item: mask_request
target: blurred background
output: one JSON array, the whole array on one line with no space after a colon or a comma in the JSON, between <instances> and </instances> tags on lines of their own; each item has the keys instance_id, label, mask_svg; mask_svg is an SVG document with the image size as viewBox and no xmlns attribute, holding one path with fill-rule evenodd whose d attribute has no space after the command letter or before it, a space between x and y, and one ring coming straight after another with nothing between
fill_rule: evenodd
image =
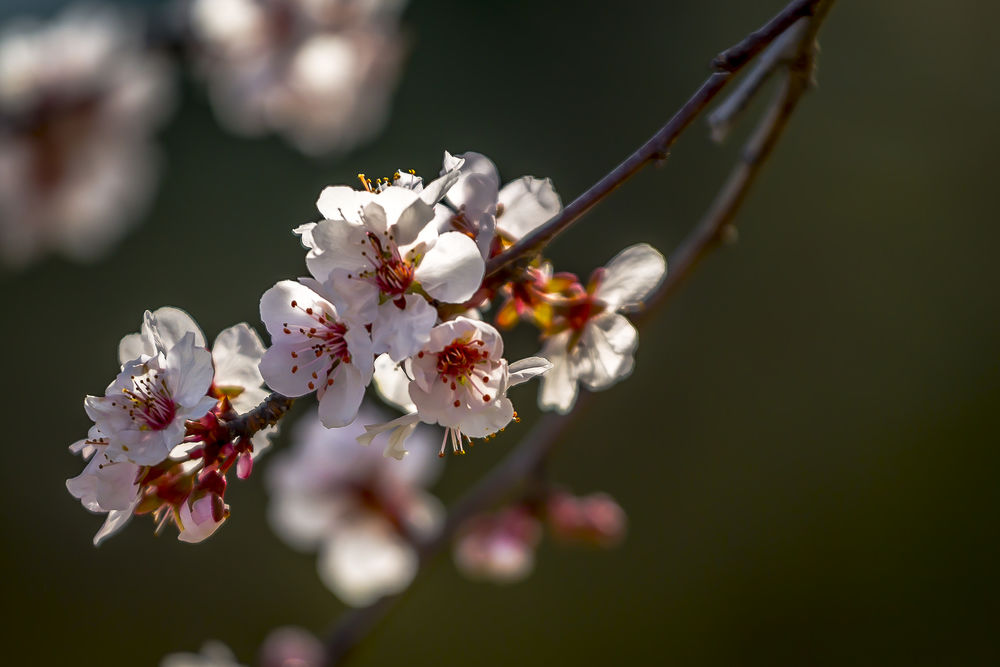
<instances>
[{"instance_id":1,"label":"blurred background","mask_svg":"<svg viewBox=\"0 0 1000 667\"><path fill-rule=\"evenodd\" d=\"M981 2L843 2L821 31L820 87L806 98L739 218L739 243L714 254L641 337L636 373L581 415L556 452L550 472L576 492L610 491L629 514L629 536L617 551L570 549L543 542L533 577L510 587L468 582L442 557L352 658L355 665L433 662L438 665L663 664L998 664L998 487L1000 372L995 191L1000 69L988 31L1000 20L1000 7ZM63 486L83 465L65 449L89 427L81 397L102 391L115 372L117 340L138 327L143 309L169 304L189 310L211 338L226 325L245 320L260 331L258 296L276 281L304 273L303 252L290 228L318 217L313 205L322 186L402 169L436 175L443 151L479 151L493 157L506 181L526 173L551 178L567 203L656 130L705 77L710 59L781 9L784 0L638 3L524 2L481 3L414 0L401 16L406 56L383 133L348 152L308 158L274 133L247 140L220 127L204 86L183 69L174 115L157 133L161 177L141 220L101 262L81 265L50 254L24 269L0 268L8 459L2 469L3 636L9 664L154 665L165 654L221 639L248 665L271 627L293 624L322 634L345 608L318 581L314 556L292 552L270 531L262 475L229 486L233 516L215 537L200 545L182 544L140 518L96 550L90 540L102 520L85 512ZM702 121L680 140L665 167L648 169L597 208L549 250L558 268L585 274L631 242L648 241L668 254L698 219L722 181L754 116L753 109L724 147L714 146ZM448 503L500 460L537 417L531 388L514 397L525 420L467 457L451 458L433 491ZM51 0L2 0L0 18L53 16L65 3ZM521 336L511 359L537 350L530 336ZM130 3L160 13L157 2Z\"/></svg>"}]
</instances>

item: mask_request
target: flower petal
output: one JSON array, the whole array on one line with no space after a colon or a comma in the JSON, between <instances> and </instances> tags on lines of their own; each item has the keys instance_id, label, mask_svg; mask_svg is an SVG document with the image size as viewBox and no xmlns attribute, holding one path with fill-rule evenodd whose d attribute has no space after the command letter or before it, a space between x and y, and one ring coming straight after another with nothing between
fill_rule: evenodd
<instances>
[{"instance_id":1,"label":"flower petal","mask_svg":"<svg viewBox=\"0 0 1000 667\"><path fill-rule=\"evenodd\" d=\"M638 334L635 328L624 316L614 313L606 313L592 320L588 323L578 344L587 354L588 362L579 375L580 381L592 390L604 389L627 377L632 371L634 364L633 354L638 344Z\"/></svg>"},{"instance_id":2,"label":"flower petal","mask_svg":"<svg viewBox=\"0 0 1000 667\"><path fill-rule=\"evenodd\" d=\"M348 186L327 186L321 193L316 204L319 211L327 220L349 220L355 222L360 222L360 213L373 197L370 193L358 191Z\"/></svg>"},{"instance_id":3,"label":"flower petal","mask_svg":"<svg viewBox=\"0 0 1000 667\"><path fill-rule=\"evenodd\" d=\"M508 387L512 387L528 381L545 373L551 369L553 365L549 360L541 357L529 357L513 363L509 365L509 372Z\"/></svg>"},{"instance_id":4,"label":"flower petal","mask_svg":"<svg viewBox=\"0 0 1000 667\"><path fill-rule=\"evenodd\" d=\"M260 371L268 386L273 390L290 397L304 396L314 390L316 383L312 377L313 372L325 379L330 362L326 356L316 357L312 354L293 356L294 348L282 343L274 345L266 350L259 366ZM312 388L308 387L311 382L315 386Z\"/></svg>"},{"instance_id":5,"label":"flower petal","mask_svg":"<svg viewBox=\"0 0 1000 667\"><path fill-rule=\"evenodd\" d=\"M493 162L484 155L474 152L468 152L454 157L449 154L445 154L445 169L454 168L456 158L465 160L460 169L460 176L447 192L447 201L457 209L470 203L469 196L479 198L484 197L491 199L491 203L496 203L496 194L499 189L499 174ZM477 176L472 187L467 187L466 181L473 175Z\"/></svg>"},{"instance_id":6,"label":"flower petal","mask_svg":"<svg viewBox=\"0 0 1000 667\"><path fill-rule=\"evenodd\" d=\"M126 510L114 510L110 511L102 527L94 537L93 542L94 546L98 546L104 539L119 531L131 519L133 507Z\"/></svg>"},{"instance_id":7,"label":"flower petal","mask_svg":"<svg viewBox=\"0 0 1000 667\"><path fill-rule=\"evenodd\" d=\"M315 322L305 310L306 307L320 307L336 318L339 314L332 304L308 287L296 281L284 280L277 283L262 295L260 303L260 316L273 341L281 338L286 327L297 328L309 328L315 326ZM293 307L292 303L303 306L301 308Z\"/></svg>"},{"instance_id":8,"label":"flower petal","mask_svg":"<svg viewBox=\"0 0 1000 667\"><path fill-rule=\"evenodd\" d=\"M382 354L374 362L374 385L379 395L386 401L403 412L414 412L416 408L409 396L408 387L410 380L405 371L386 354Z\"/></svg>"},{"instance_id":9,"label":"flower petal","mask_svg":"<svg viewBox=\"0 0 1000 667\"><path fill-rule=\"evenodd\" d=\"M554 410L561 414L567 414L575 403L578 392L577 380L572 360L566 349L568 342L568 332L551 338L547 340L541 354L547 358L552 363L552 367L540 380L541 384L538 400L539 407L544 410Z\"/></svg>"},{"instance_id":10,"label":"flower petal","mask_svg":"<svg viewBox=\"0 0 1000 667\"><path fill-rule=\"evenodd\" d=\"M392 301L381 304L378 308L377 315L372 328L372 338L375 353L385 352L397 363L416 353L428 340L437 317L437 312L423 297L413 294L405 295L405 308L401 309Z\"/></svg>"},{"instance_id":11,"label":"flower petal","mask_svg":"<svg viewBox=\"0 0 1000 667\"><path fill-rule=\"evenodd\" d=\"M143 354L152 356L156 351L146 344L146 339L139 333L127 334L122 338L119 344L119 360L120 364L124 364L132 360L137 359Z\"/></svg>"},{"instance_id":12,"label":"flower petal","mask_svg":"<svg viewBox=\"0 0 1000 667\"><path fill-rule=\"evenodd\" d=\"M165 351L170 349L188 333L193 333L194 337L193 342L197 347L206 347L206 339L200 328L189 314L182 310L172 307L162 307L151 313L147 312L143 328L151 326L154 339L161 350Z\"/></svg>"},{"instance_id":13,"label":"flower petal","mask_svg":"<svg viewBox=\"0 0 1000 667\"><path fill-rule=\"evenodd\" d=\"M172 393L173 399L182 406L194 406L205 396L211 385L214 373L211 353L206 349L195 344L195 332L188 331L167 353L165 367L173 380Z\"/></svg>"},{"instance_id":14,"label":"flower petal","mask_svg":"<svg viewBox=\"0 0 1000 667\"><path fill-rule=\"evenodd\" d=\"M264 382L258 367L266 349L258 334L244 322L221 331L213 343L212 358L215 366L214 385L239 387L245 390L258 387Z\"/></svg>"},{"instance_id":15,"label":"flower petal","mask_svg":"<svg viewBox=\"0 0 1000 667\"><path fill-rule=\"evenodd\" d=\"M428 294L437 300L449 303L461 303L471 298L481 285L485 270L485 264L476 243L469 237L458 232L446 232L438 237L437 243L429 250L416 270L414 276Z\"/></svg>"},{"instance_id":16,"label":"flower petal","mask_svg":"<svg viewBox=\"0 0 1000 667\"><path fill-rule=\"evenodd\" d=\"M498 195L499 203L503 205L502 214L498 216L497 227L508 236L514 239L518 239L558 214L562 209L562 204L559 196L555 191L550 179L539 179L528 175L506 184Z\"/></svg>"},{"instance_id":17,"label":"flower petal","mask_svg":"<svg viewBox=\"0 0 1000 667\"><path fill-rule=\"evenodd\" d=\"M310 272L316 279L324 282L333 270L342 269L350 273L357 273L366 267L365 257L361 254L364 249L365 229L360 225L340 220L323 220L312 231L313 249L306 255L306 263Z\"/></svg>"},{"instance_id":18,"label":"flower petal","mask_svg":"<svg viewBox=\"0 0 1000 667\"><path fill-rule=\"evenodd\" d=\"M606 303L611 309L616 310L636 306L658 286L666 272L666 262L662 254L650 245L644 243L627 247L606 264L603 280L594 295Z\"/></svg>"},{"instance_id":19,"label":"flower petal","mask_svg":"<svg viewBox=\"0 0 1000 667\"><path fill-rule=\"evenodd\" d=\"M341 366L340 371L331 376L334 384L321 385L319 395L319 412L320 420L326 428L337 428L345 426L353 422L357 415L365 392L366 384L362 379L361 374L353 365L346 364Z\"/></svg>"}]
</instances>

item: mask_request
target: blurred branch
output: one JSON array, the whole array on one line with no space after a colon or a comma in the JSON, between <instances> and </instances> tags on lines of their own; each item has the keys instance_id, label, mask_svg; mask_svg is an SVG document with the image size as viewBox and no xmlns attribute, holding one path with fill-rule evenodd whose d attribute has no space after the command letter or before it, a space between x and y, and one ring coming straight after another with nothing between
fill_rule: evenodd
<instances>
[{"instance_id":1,"label":"blurred branch","mask_svg":"<svg viewBox=\"0 0 1000 667\"><path fill-rule=\"evenodd\" d=\"M709 76L694 94L662 128L620 164L562 210L559 214L530 232L508 249L487 261L486 276L493 276L518 261L530 259L603 199L650 162L666 159L669 149L684 130L742 68L749 61L802 17L812 16L823 0L795 0L765 25L745 38L741 42L718 55L713 61L714 72Z\"/></svg>"},{"instance_id":2,"label":"blurred branch","mask_svg":"<svg viewBox=\"0 0 1000 667\"><path fill-rule=\"evenodd\" d=\"M670 256L668 275L637 316L636 323L641 328L686 280L700 261L724 238L746 196L783 133L792 114L811 83L815 61L815 37L822 22L835 0L819 0L819 2L795 2L767 26L785 16L779 24L785 30L807 11L814 15L801 30L795 29L800 38L782 74L781 84L772 102L745 146L738 163L714 199L705 216ZM507 457L452 506L441 531L432 538L417 545L422 569L446 548L464 521L502 501L540 466L572 425L575 413L589 409L594 394L582 393L572 413L567 415L546 414ZM339 664L391 609L402 595L386 596L367 607L346 613L326 639L327 665ZM760 49L748 54L747 47L735 47L719 56L728 67L738 67ZM703 86L692 100L702 107ZM629 164L628 160L598 184L603 183Z\"/></svg>"}]
</instances>

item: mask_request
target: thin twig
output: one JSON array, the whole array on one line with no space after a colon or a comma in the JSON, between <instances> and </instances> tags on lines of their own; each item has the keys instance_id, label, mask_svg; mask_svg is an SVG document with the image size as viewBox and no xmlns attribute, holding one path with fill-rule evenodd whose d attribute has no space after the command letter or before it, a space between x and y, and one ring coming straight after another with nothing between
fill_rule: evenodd
<instances>
[{"instance_id":1,"label":"thin twig","mask_svg":"<svg viewBox=\"0 0 1000 667\"><path fill-rule=\"evenodd\" d=\"M787 125L789 119L810 84L814 59L815 33L835 0L808 4L816 13L802 37L795 59L790 63L774 100L745 146L740 161L713 201L708 212L670 257L668 276L635 319L641 328L690 275L699 262L717 245L736 214ZM573 415L589 405L595 395L585 392L578 400L573 413L566 415L546 414L507 457L452 506L442 530L429 540L417 545L422 568L447 547L464 521L501 501L543 462L573 423ZM385 596L370 606L346 613L326 640L326 665L338 665L393 607L402 595Z\"/></svg>"},{"instance_id":2,"label":"thin twig","mask_svg":"<svg viewBox=\"0 0 1000 667\"><path fill-rule=\"evenodd\" d=\"M802 18L771 43L760 55L750 70L736 86L734 90L707 117L712 139L718 143L723 142L739 116L749 105L772 74L793 59L798 50L798 46L802 41L802 37L810 22L808 18Z\"/></svg>"},{"instance_id":3,"label":"thin twig","mask_svg":"<svg viewBox=\"0 0 1000 667\"><path fill-rule=\"evenodd\" d=\"M717 71L711 74L695 93L661 129L620 164L551 219L524 236L504 252L490 259L486 266L486 276L494 276L516 262L530 259L598 203L650 162L665 159L670 148L679 136L746 63L767 46L800 18L812 15L821 0L795 0L764 26L748 36L739 43L718 55L712 62Z\"/></svg>"}]
</instances>

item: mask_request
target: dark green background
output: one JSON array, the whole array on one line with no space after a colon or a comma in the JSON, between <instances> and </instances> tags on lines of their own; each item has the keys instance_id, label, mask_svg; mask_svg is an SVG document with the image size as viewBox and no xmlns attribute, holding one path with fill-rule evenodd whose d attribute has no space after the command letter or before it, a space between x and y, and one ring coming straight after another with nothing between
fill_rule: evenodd
<instances>
[{"instance_id":1,"label":"dark green background","mask_svg":"<svg viewBox=\"0 0 1000 667\"><path fill-rule=\"evenodd\" d=\"M808 96L740 218L740 242L714 255L642 337L635 376L601 397L562 442L551 471L577 491L609 490L630 513L630 536L616 552L577 550L543 544L534 577L507 588L466 582L441 558L356 655L355 664L519 665L656 663L690 665L998 664L998 453L997 164L1000 73L990 32L1000 21L998 6L982 2L863 2L841 0L823 31L819 90ZM117 339L138 326L142 310L170 303L191 311L210 335L239 320L259 326L256 300L276 280L304 273L303 252L289 229L317 216L312 204L323 185L407 167L436 174L443 151L479 150L493 157L507 179L527 173L551 177L567 202L653 132L704 78L711 57L777 12L783 0L688 2L417 2L404 15L413 48L387 130L377 141L342 159L310 162L276 139L242 141L219 129L200 90L186 83L178 113L162 135L166 171L152 213L106 262L89 268L50 258L20 274L1 274L5 452L1 481L4 663L151 666L164 654L220 638L248 663L269 628L289 623L322 632L343 609L314 574L314 557L289 551L265 525L262 475L229 486L233 517L216 537L196 547L153 535L148 520L138 520L97 550L89 542L99 525L63 487L82 465L65 447L87 431L81 397L101 390L114 374ZM647 240L668 253L699 217L734 157L737 141L715 148L700 123L678 143L667 166L646 171L601 205L550 250L561 268L585 273L628 244ZM536 417L531 390L517 396L526 421L468 457L451 459L436 492L455 498L499 460ZM22 0L2 3L4 16L61 3Z\"/></svg>"}]
</instances>

